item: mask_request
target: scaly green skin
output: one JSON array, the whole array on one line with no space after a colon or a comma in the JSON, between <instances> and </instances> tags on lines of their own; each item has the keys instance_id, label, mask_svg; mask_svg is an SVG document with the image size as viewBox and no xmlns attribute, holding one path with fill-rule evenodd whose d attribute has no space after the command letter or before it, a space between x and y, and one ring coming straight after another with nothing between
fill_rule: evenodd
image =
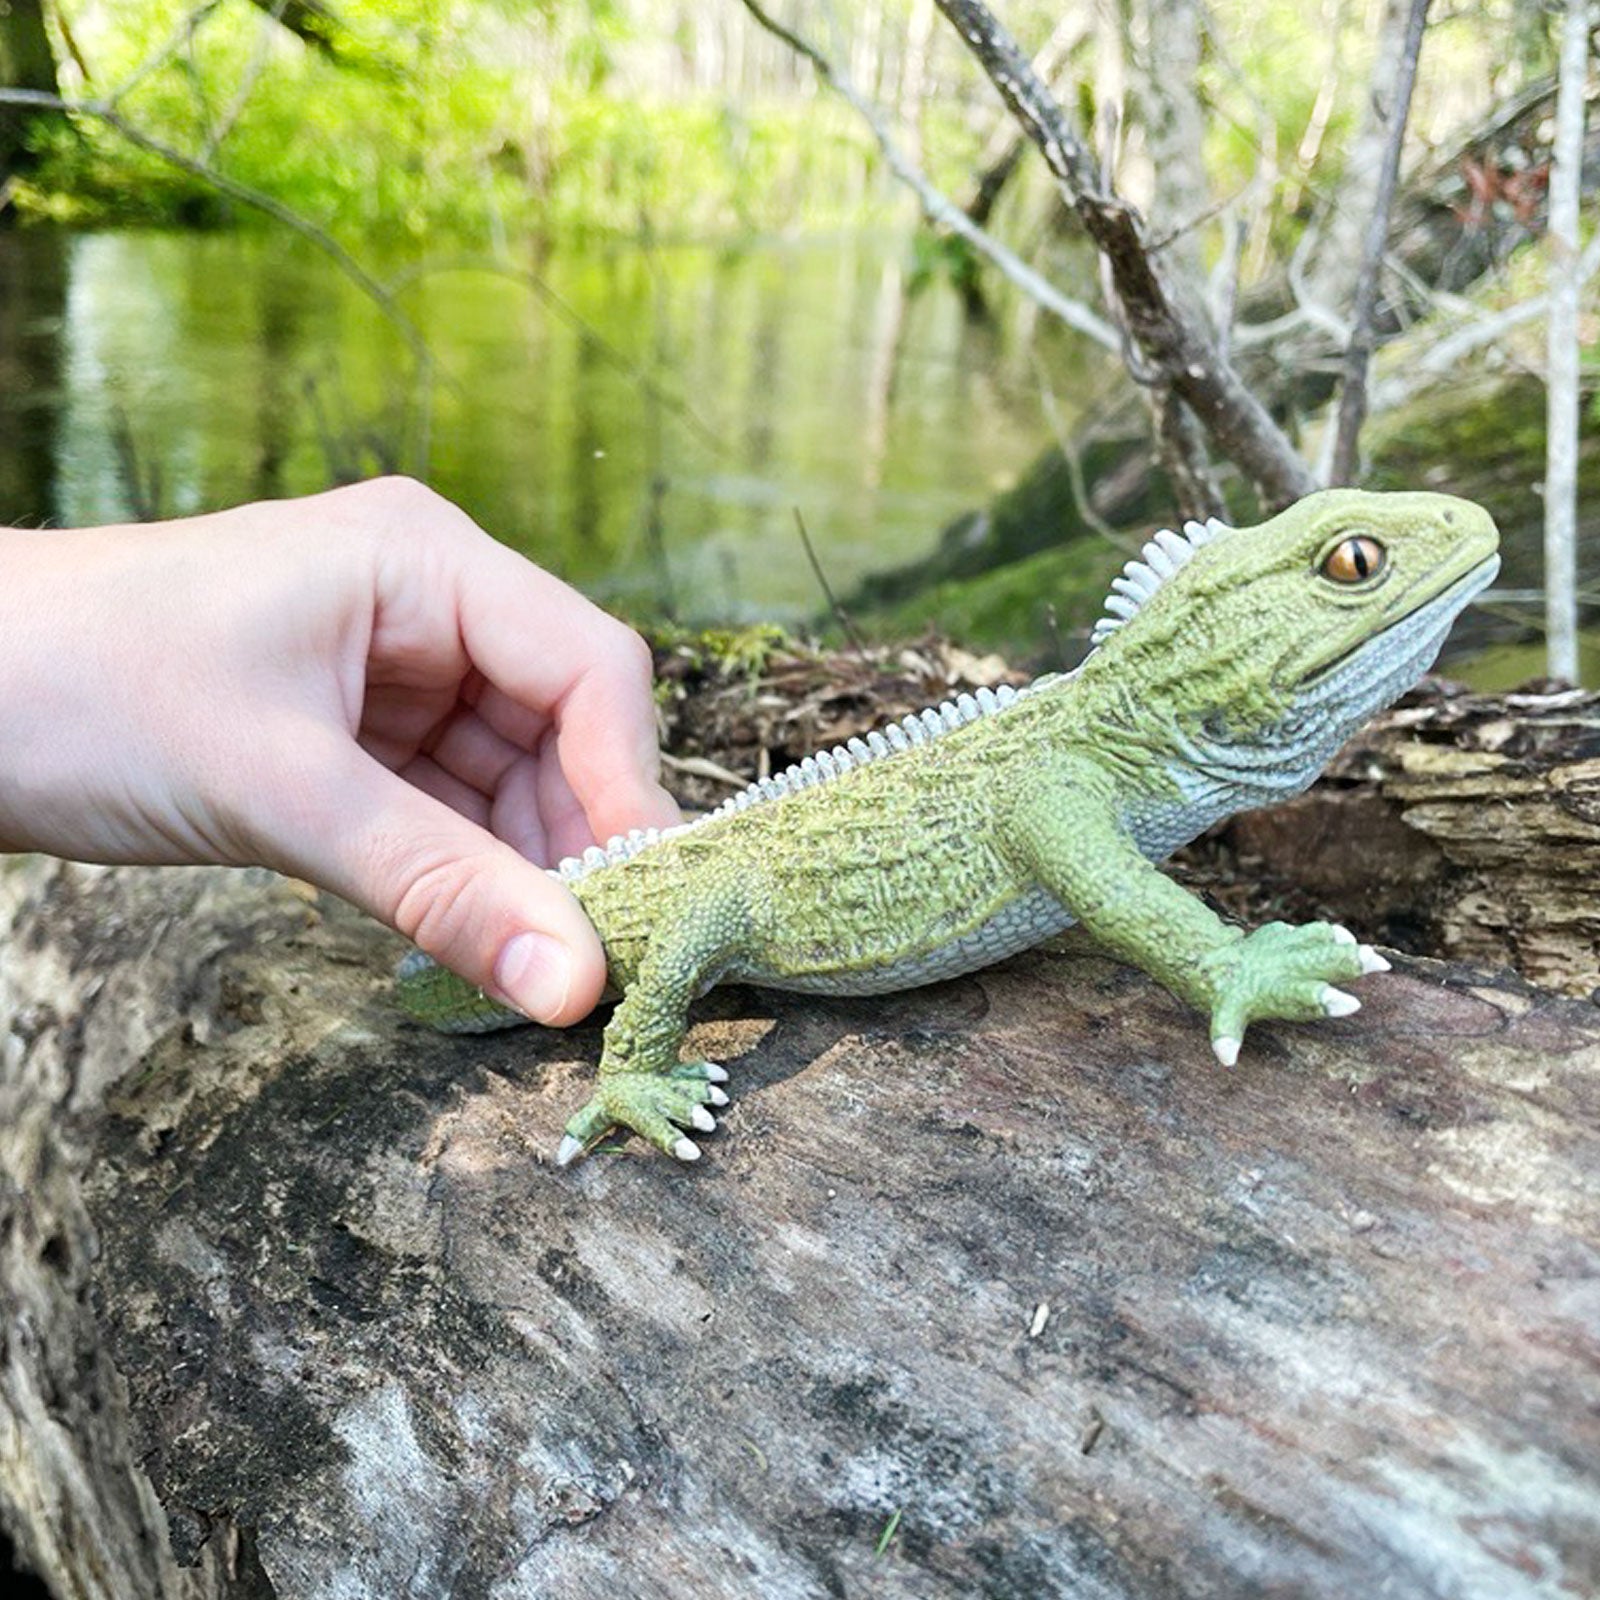
<instances>
[{"instance_id":1,"label":"scaly green skin","mask_svg":"<svg viewBox=\"0 0 1600 1600\"><path fill-rule=\"evenodd\" d=\"M1140 602L1131 617L1102 624L1102 641L1075 674L1041 681L1016 701L906 748L662 836L620 861L577 874L571 885L601 936L619 1003L607 1028L596 1096L570 1121L559 1159L567 1161L619 1124L687 1160L699 1152L679 1128L715 1126L705 1106L726 1104L720 1067L678 1060L690 1002L723 979L831 993L876 993L974 969L1079 921L1106 950L1140 967L1209 1017L1215 1052L1231 1065L1250 1021L1346 1014L1358 1003L1335 986L1387 965L1340 927L1272 924L1245 936L1153 865L1222 816L1302 790L1360 722L1426 670L1456 613L1497 570L1497 530L1481 508L1446 496L1336 490L1312 496L1257 528L1192 530L1192 549L1169 533L1145 555L1166 577L1130 565L1120 588ZM411 1011L433 1025L467 1032L522 1020L420 957L403 968L400 993ZM1380 547L1381 565L1368 578L1337 582L1325 564L1356 536Z\"/></svg>"}]
</instances>

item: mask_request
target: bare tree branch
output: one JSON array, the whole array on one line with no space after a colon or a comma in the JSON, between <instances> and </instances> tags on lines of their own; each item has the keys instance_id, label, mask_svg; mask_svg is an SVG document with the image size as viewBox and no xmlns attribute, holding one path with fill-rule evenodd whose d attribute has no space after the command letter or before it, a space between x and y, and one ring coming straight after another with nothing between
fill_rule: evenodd
<instances>
[{"instance_id":1,"label":"bare tree branch","mask_svg":"<svg viewBox=\"0 0 1600 1600\"><path fill-rule=\"evenodd\" d=\"M221 114L207 132L200 158L210 163L232 132L244 110L269 59L269 19L278 20L287 0L272 0L271 8L262 19L256 42L236 90Z\"/></svg>"},{"instance_id":2,"label":"bare tree branch","mask_svg":"<svg viewBox=\"0 0 1600 1600\"><path fill-rule=\"evenodd\" d=\"M1497 311L1484 312L1454 296L1445 296L1435 292L1431 299L1440 309L1430 312L1429 329L1452 313L1461 319L1461 325L1442 335L1418 354L1408 353L1404 366L1387 374L1372 387L1373 412L1383 412L1404 404L1430 384L1457 372L1465 358L1482 348L1500 343L1512 329L1545 317L1550 311L1550 296L1540 293ZM1576 260L1575 277L1580 292L1600 271L1600 231L1595 232ZM1542 598L1544 589L1532 591ZM1495 591L1503 596L1511 591Z\"/></svg>"},{"instance_id":3,"label":"bare tree branch","mask_svg":"<svg viewBox=\"0 0 1600 1600\"><path fill-rule=\"evenodd\" d=\"M1344 358L1341 394L1329 476L1331 484L1351 483L1357 470L1359 437L1367 406L1367 373L1376 339L1376 316L1379 282L1385 254L1389 224L1429 0L1411 0L1392 104L1387 109L1388 129L1378 183L1364 239L1362 258L1351 317L1352 327Z\"/></svg>"},{"instance_id":4,"label":"bare tree branch","mask_svg":"<svg viewBox=\"0 0 1600 1600\"><path fill-rule=\"evenodd\" d=\"M1311 471L1280 428L1226 360L1203 317L1148 250L1138 213L1101 181L1094 160L1068 124L1064 113L1034 72L1013 39L979 0L936 0L1041 154L1108 266L1132 336L1143 355L1193 412L1215 445L1259 484L1267 501L1278 506L1293 500L1317 487Z\"/></svg>"},{"instance_id":5,"label":"bare tree branch","mask_svg":"<svg viewBox=\"0 0 1600 1600\"><path fill-rule=\"evenodd\" d=\"M1077 441L1066 426L1054 389L1036 345L1030 343L1028 350L1040 391L1041 407L1054 436L1061 456L1067 468L1069 489L1077 513L1081 520L1115 548L1130 556L1137 554L1140 541L1120 533L1104 519L1093 504L1085 482L1081 451Z\"/></svg>"},{"instance_id":6,"label":"bare tree branch","mask_svg":"<svg viewBox=\"0 0 1600 1600\"><path fill-rule=\"evenodd\" d=\"M1017 130L1014 120L1007 115L999 120L978 159L973 187L961 207L975 224L986 227L994 206L1027 149L1027 141ZM1089 25L1086 15L1072 14L1062 18L1033 59L1034 69L1043 82L1049 83L1087 36Z\"/></svg>"},{"instance_id":7,"label":"bare tree branch","mask_svg":"<svg viewBox=\"0 0 1600 1600\"><path fill-rule=\"evenodd\" d=\"M1192 413L1171 385L1163 383L1152 390L1158 457L1173 486L1180 516L1185 520L1227 516L1228 509L1205 447L1205 439Z\"/></svg>"},{"instance_id":8,"label":"bare tree branch","mask_svg":"<svg viewBox=\"0 0 1600 1600\"><path fill-rule=\"evenodd\" d=\"M850 79L813 46L770 16L755 0L741 0L746 9L761 26L810 62L817 72L867 122L891 171L916 194L928 221L954 232L990 260L1007 278L1042 307L1104 347L1114 351L1120 346L1116 330L1087 307L1065 296L985 230L974 223L957 204L935 188L897 146L881 112L855 88Z\"/></svg>"}]
</instances>

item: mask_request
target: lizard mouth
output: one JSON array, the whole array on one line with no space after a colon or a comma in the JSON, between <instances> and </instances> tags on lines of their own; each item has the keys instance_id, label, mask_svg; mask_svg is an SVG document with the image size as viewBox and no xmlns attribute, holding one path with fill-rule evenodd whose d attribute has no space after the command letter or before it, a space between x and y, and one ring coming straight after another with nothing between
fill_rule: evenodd
<instances>
[{"instance_id":1,"label":"lizard mouth","mask_svg":"<svg viewBox=\"0 0 1600 1600\"><path fill-rule=\"evenodd\" d=\"M1309 688L1349 669L1356 662L1375 657L1386 665L1423 657L1419 673L1433 660L1459 613L1499 574L1501 563L1499 553L1491 553L1438 591L1414 605L1380 629L1316 668L1306 681Z\"/></svg>"}]
</instances>

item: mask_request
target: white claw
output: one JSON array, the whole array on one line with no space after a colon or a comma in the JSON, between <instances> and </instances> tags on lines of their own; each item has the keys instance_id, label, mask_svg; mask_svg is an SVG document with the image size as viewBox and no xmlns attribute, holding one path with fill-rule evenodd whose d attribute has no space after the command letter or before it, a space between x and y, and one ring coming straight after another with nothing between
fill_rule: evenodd
<instances>
[{"instance_id":1,"label":"white claw","mask_svg":"<svg viewBox=\"0 0 1600 1600\"><path fill-rule=\"evenodd\" d=\"M729 1098L727 1094L713 1084L708 1087L707 1096L709 1103L714 1106L723 1107L729 1105Z\"/></svg>"},{"instance_id":2,"label":"white claw","mask_svg":"<svg viewBox=\"0 0 1600 1600\"><path fill-rule=\"evenodd\" d=\"M583 1144L572 1135L565 1135L560 1142L554 1161L558 1167L565 1167L569 1165L583 1153Z\"/></svg>"},{"instance_id":3,"label":"white claw","mask_svg":"<svg viewBox=\"0 0 1600 1600\"><path fill-rule=\"evenodd\" d=\"M708 1082L715 1083L727 1082L729 1076L726 1070L715 1063L708 1062L704 1063L705 1075Z\"/></svg>"},{"instance_id":4,"label":"white claw","mask_svg":"<svg viewBox=\"0 0 1600 1600\"><path fill-rule=\"evenodd\" d=\"M1225 1035L1212 1039L1212 1048L1219 1062L1225 1067L1231 1068L1236 1065L1241 1046L1241 1040Z\"/></svg>"},{"instance_id":5,"label":"white claw","mask_svg":"<svg viewBox=\"0 0 1600 1600\"><path fill-rule=\"evenodd\" d=\"M717 1126L716 1120L704 1106L696 1105L691 1110L691 1122L698 1131L705 1133L714 1132Z\"/></svg>"},{"instance_id":6,"label":"white claw","mask_svg":"<svg viewBox=\"0 0 1600 1600\"><path fill-rule=\"evenodd\" d=\"M685 1162L692 1162L699 1159L701 1152L699 1146L692 1140L686 1137L680 1137L673 1147L672 1154L678 1159Z\"/></svg>"},{"instance_id":7,"label":"white claw","mask_svg":"<svg viewBox=\"0 0 1600 1600\"><path fill-rule=\"evenodd\" d=\"M1358 955L1364 975L1392 970L1392 963L1376 952L1372 946L1363 944L1358 946Z\"/></svg>"},{"instance_id":8,"label":"white claw","mask_svg":"<svg viewBox=\"0 0 1600 1600\"><path fill-rule=\"evenodd\" d=\"M1335 942L1344 945L1353 945L1357 944L1356 936L1347 928L1338 924L1333 924L1330 931Z\"/></svg>"},{"instance_id":9,"label":"white claw","mask_svg":"<svg viewBox=\"0 0 1600 1600\"><path fill-rule=\"evenodd\" d=\"M1325 1014L1330 1017L1341 1017L1353 1014L1360 1009L1361 1003L1357 997L1330 985L1323 985L1321 1001Z\"/></svg>"}]
</instances>

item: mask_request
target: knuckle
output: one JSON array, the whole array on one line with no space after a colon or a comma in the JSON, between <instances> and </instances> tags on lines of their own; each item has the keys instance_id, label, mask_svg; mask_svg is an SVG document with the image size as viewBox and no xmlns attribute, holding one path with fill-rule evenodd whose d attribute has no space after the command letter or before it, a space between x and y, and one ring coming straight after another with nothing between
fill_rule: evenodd
<instances>
[{"instance_id":1,"label":"knuckle","mask_svg":"<svg viewBox=\"0 0 1600 1600\"><path fill-rule=\"evenodd\" d=\"M402 474L396 474L374 479L355 487L357 492L364 494L371 509L393 528L416 535L451 536L473 527L470 519L451 501L419 480Z\"/></svg>"},{"instance_id":2,"label":"knuckle","mask_svg":"<svg viewBox=\"0 0 1600 1600\"><path fill-rule=\"evenodd\" d=\"M645 639L633 629L613 619L611 631L605 642L604 660L633 686L648 686L654 675L654 661L652 649Z\"/></svg>"},{"instance_id":3,"label":"knuckle","mask_svg":"<svg viewBox=\"0 0 1600 1600\"><path fill-rule=\"evenodd\" d=\"M430 507L444 503L442 497L419 480L404 474L391 474L372 480L362 487L374 496L379 497L399 509Z\"/></svg>"},{"instance_id":4,"label":"knuckle","mask_svg":"<svg viewBox=\"0 0 1600 1600\"><path fill-rule=\"evenodd\" d=\"M475 874L474 862L454 856L433 861L409 872L395 904L393 920L396 929L428 953L462 959L470 947L468 936L474 922L472 885Z\"/></svg>"}]
</instances>

